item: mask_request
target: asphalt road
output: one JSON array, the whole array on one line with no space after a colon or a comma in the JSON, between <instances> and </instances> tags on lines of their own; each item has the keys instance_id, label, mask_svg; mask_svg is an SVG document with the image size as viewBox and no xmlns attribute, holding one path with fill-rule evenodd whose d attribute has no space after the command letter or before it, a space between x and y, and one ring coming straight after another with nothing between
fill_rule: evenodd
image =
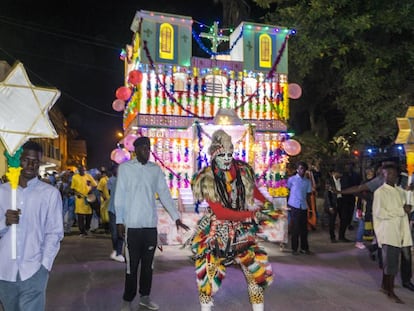
<instances>
[{"instance_id":1,"label":"asphalt road","mask_svg":"<svg viewBox=\"0 0 414 311\"><path fill-rule=\"evenodd\" d=\"M275 276L275 281L265 293L265 310L305 310L309 311L340 310L413 310L414 304L414 292L401 287L399 277L396 278L396 294L406 303L402 305L394 303L379 291L382 273L377 264L369 258L368 251L355 248L353 243L330 243L328 231L319 228L309 234L312 255L293 256L288 249L282 250L276 243L262 242L268 252ZM111 244L109 234L99 233L83 239L76 234L65 237L51 273L47 293L47 311L105 311L119 310L122 298L124 277L124 264L110 260ZM151 297L163 311L200 311L193 264L189 257L192 253L187 249L182 249L178 246L164 246L162 252L157 250L154 265L154 276ZM248 299L245 280L241 271L236 267L229 267L221 289L215 297L214 311L246 311L251 309ZM138 308L138 298L133 301L134 310L146 310ZM349 233L347 237L352 237L355 231Z\"/></svg>"}]
</instances>

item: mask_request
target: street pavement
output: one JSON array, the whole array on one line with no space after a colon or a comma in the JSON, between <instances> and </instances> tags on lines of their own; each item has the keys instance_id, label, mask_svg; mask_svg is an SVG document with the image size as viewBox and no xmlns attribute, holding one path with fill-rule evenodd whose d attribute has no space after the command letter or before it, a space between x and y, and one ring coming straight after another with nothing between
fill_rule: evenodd
<instances>
[{"instance_id":1,"label":"street pavement","mask_svg":"<svg viewBox=\"0 0 414 311\"><path fill-rule=\"evenodd\" d=\"M309 233L311 255L293 256L289 249L281 249L278 243L262 242L268 252L275 276L274 282L265 292L265 311L282 310L332 311L339 310L414 310L414 293L402 287L398 275L396 282L395 293L406 303L402 306L391 301L379 290L382 274L377 262L369 258L368 251L355 248L354 243L331 244L327 230L319 228ZM76 233L64 237L61 248L51 272L47 292L47 311L115 311L120 309L123 290L125 264L113 261L109 257L111 250L110 235L103 233L96 233L86 238L80 237ZM184 249L178 246L163 246L163 251L157 250L154 265L154 273L151 297L160 307L161 311L200 311L193 264L190 258L191 254L190 249ZM230 266L220 290L215 297L214 311L246 311L251 309L248 299L246 285L242 272L235 266ZM139 301L138 296L133 302L133 310L147 310L138 305ZM356 231L350 231L348 237L353 237Z\"/></svg>"}]
</instances>

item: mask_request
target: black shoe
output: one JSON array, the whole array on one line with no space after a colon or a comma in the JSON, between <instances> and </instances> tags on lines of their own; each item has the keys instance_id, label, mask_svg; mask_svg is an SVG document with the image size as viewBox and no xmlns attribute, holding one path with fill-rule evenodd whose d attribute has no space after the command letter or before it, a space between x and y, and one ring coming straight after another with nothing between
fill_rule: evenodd
<instances>
[{"instance_id":1,"label":"black shoe","mask_svg":"<svg viewBox=\"0 0 414 311\"><path fill-rule=\"evenodd\" d=\"M300 254L299 253L298 251L294 251L293 249L292 254L292 255L296 256Z\"/></svg>"},{"instance_id":2,"label":"black shoe","mask_svg":"<svg viewBox=\"0 0 414 311\"><path fill-rule=\"evenodd\" d=\"M300 253L303 254L309 255L312 253L308 250L300 250Z\"/></svg>"},{"instance_id":3,"label":"black shoe","mask_svg":"<svg viewBox=\"0 0 414 311\"><path fill-rule=\"evenodd\" d=\"M337 243L338 242L334 237L332 240L331 238L331 243Z\"/></svg>"},{"instance_id":4,"label":"black shoe","mask_svg":"<svg viewBox=\"0 0 414 311\"><path fill-rule=\"evenodd\" d=\"M403 287L408 289L412 291L414 291L414 284L411 282L406 282L408 283L403 283L402 287L403 285Z\"/></svg>"},{"instance_id":5,"label":"black shoe","mask_svg":"<svg viewBox=\"0 0 414 311\"><path fill-rule=\"evenodd\" d=\"M339 242L343 242L347 243L352 242L352 241L346 238L342 238L338 239Z\"/></svg>"}]
</instances>

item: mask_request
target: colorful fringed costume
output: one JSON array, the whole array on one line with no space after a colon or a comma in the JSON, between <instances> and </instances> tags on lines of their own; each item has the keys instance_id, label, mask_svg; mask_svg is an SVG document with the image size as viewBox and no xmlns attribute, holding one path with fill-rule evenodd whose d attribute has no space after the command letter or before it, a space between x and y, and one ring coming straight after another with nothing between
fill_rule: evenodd
<instances>
[{"instance_id":1,"label":"colorful fringed costume","mask_svg":"<svg viewBox=\"0 0 414 311\"><path fill-rule=\"evenodd\" d=\"M209 206L208 211L200 220L192 241L192 250L194 254L200 302L203 310L210 310L213 301L212 297L218 290L225 276L226 266L235 263L240 264L248 285L249 298L255 310L262 310L264 299L264 289L272 283L273 279L272 269L265 250L257 244L256 235L260 221L276 220L283 213L272 210L272 204L260 193L255 184L254 170L246 163L232 158L232 150L231 138L224 131L220 130L213 133L212 144L209 151L211 155L211 166L202 169L192 180L192 188L195 199L201 203L205 199ZM254 206L254 198L266 204L260 209ZM231 157L227 162L217 157L226 157L226 154ZM258 309L254 306L262 306Z\"/></svg>"}]
</instances>

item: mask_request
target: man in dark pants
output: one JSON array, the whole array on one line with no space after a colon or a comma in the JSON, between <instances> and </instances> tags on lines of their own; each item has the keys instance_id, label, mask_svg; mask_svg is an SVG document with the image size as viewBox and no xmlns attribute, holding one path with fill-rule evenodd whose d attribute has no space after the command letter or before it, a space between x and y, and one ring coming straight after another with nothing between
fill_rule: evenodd
<instances>
[{"instance_id":1,"label":"man in dark pants","mask_svg":"<svg viewBox=\"0 0 414 311\"><path fill-rule=\"evenodd\" d=\"M308 168L307 164L304 162L298 162L297 167L297 174L290 177L287 182L287 186L290 190L288 202L288 206L291 210L292 233L291 238L292 255L298 255L299 242L300 240L300 253L310 254L308 240L307 217L307 208L311 205L310 196L312 189L311 181L304 176Z\"/></svg>"},{"instance_id":2,"label":"man in dark pants","mask_svg":"<svg viewBox=\"0 0 414 311\"><path fill-rule=\"evenodd\" d=\"M408 289L414 292L414 285L411 280L412 276L412 256L410 250L402 250L401 255L400 270L400 274L403 287ZM357 194L364 191L369 191L373 192L379 188L384 182L384 178L382 174L382 170L379 170L376 177L365 183L360 185L341 190L341 191L337 193L346 194ZM380 164L383 166L390 163L395 163L395 161L384 161Z\"/></svg>"},{"instance_id":3,"label":"man in dark pants","mask_svg":"<svg viewBox=\"0 0 414 311\"><path fill-rule=\"evenodd\" d=\"M339 239L346 241L345 234L346 229L352 230L353 230L352 219L353 219L355 203L355 194L343 194L341 202L342 209L338 206L339 210L337 211L340 213L340 217L344 221L345 229L342 229L343 232L340 231ZM345 189L361 184L361 176L354 171L354 163L346 163L341 177L341 189Z\"/></svg>"},{"instance_id":4,"label":"man in dark pants","mask_svg":"<svg viewBox=\"0 0 414 311\"><path fill-rule=\"evenodd\" d=\"M324 212L328 215L329 219L329 230L330 238L332 243L336 243L338 242L336 238L335 232L335 228L338 211L338 206L341 199L341 195L334 192L330 189L337 189L338 191L341 190L336 187L338 183L340 187L340 178L341 174L339 169L333 168L328 175L330 175L326 182L324 197Z\"/></svg>"},{"instance_id":5,"label":"man in dark pants","mask_svg":"<svg viewBox=\"0 0 414 311\"><path fill-rule=\"evenodd\" d=\"M121 164L118 169L115 198L114 202L118 235L124 238L126 249L126 266L125 285L121 311L130 311L132 301L137 293L138 267L140 267L139 286L140 301L139 305L151 310L159 310L158 305L149 299L152 285L153 266L152 265L157 244L157 224L158 218L155 198L156 194L175 223L178 231L179 227L189 231L189 227L182 223L166 182L164 174L159 166L149 160L150 154L150 139L146 137L138 137L134 143L136 158Z\"/></svg>"}]
</instances>

